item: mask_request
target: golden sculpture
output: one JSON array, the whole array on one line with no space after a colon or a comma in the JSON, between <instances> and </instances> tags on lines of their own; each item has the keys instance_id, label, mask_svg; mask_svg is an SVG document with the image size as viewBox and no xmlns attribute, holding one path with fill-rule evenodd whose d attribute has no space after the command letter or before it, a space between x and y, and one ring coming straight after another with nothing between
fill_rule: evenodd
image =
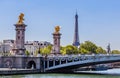
<instances>
[{"instance_id":1,"label":"golden sculpture","mask_svg":"<svg viewBox=\"0 0 120 78\"><path fill-rule=\"evenodd\" d=\"M18 24L23 24L23 23L24 17L23 19L24 15L22 12L19 16Z\"/></svg>"},{"instance_id":2,"label":"golden sculpture","mask_svg":"<svg viewBox=\"0 0 120 78\"><path fill-rule=\"evenodd\" d=\"M59 33L60 29L60 26L56 26L55 29L55 33Z\"/></svg>"}]
</instances>

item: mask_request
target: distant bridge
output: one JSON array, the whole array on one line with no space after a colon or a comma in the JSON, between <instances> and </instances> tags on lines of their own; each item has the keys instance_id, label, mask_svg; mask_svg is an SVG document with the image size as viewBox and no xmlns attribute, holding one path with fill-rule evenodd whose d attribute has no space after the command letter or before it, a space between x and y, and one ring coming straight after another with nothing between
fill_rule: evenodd
<instances>
[{"instance_id":1,"label":"distant bridge","mask_svg":"<svg viewBox=\"0 0 120 78\"><path fill-rule=\"evenodd\" d=\"M56 56L52 57L48 56L48 57L44 59L44 72L72 72L74 68L75 69L81 67L89 66L91 65L102 64L115 62L119 62L120 60L120 55L79 55L81 56L77 55L72 55L70 56Z\"/></svg>"}]
</instances>

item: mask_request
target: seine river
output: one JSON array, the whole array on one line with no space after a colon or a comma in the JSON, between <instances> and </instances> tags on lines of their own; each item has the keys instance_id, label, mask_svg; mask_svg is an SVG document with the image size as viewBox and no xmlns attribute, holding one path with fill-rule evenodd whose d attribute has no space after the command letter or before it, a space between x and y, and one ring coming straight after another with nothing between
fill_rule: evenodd
<instances>
[{"instance_id":1,"label":"seine river","mask_svg":"<svg viewBox=\"0 0 120 78\"><path fill-rule=\"evenodd\" d=\"M106 73L108 75L104 75L90 74L34 74L20 75L16 75L4 76L0 76L0 78L120 78L120 69L110 69L112 70L102 71L100 72L100 71L96 73Z\"/></svg>"}]
</instances>

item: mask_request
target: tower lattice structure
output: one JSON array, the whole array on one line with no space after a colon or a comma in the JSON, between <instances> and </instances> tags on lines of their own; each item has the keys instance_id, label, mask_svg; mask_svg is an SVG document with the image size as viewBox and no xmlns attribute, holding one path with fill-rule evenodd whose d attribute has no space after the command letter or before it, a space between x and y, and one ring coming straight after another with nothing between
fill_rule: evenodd
<instances>
[{"instance_id":1,"label":"tower lattice structure","mask_svg":"<svg viewBox=\"0 0 120 78\"><path fill-rule=\"evenodd\" d=\"M74 36L73 45L77 47L80 45L79 38L79 37L78 24L78 16L76 12L75 19L75 27Z\"/></svg>"}]
</instances>

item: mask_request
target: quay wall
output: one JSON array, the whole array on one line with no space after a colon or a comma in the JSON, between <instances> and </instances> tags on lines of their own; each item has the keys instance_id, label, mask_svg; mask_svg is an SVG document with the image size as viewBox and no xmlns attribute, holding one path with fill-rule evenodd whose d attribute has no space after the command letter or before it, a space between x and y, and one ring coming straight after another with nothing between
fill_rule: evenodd
<instances>
[{"instance_id":1,"label":"quay wall","mask_svg":"<svg viewBox=\"0 0 120 78\"><path fill-rule=\"evenodd\" d=\"M30 73L35 74L40 73L40 70L2 70L1 72L0 70L0 75L11 75L24 74L32 74Z\"/></svg>"},{"instance_id":2,"label":"quay wall","mask_svg":"<svg viewBox=\"0 0 120 78\"><path fill-rule=\"evenodd\" d=\"M41 69L41 63L40 65L41 61L41 58L43 57L37 57L23 56L0 56L0 68L21 68L19 69L31 68L33 65L35 69Z\"/></svg>"}]
</instances>

